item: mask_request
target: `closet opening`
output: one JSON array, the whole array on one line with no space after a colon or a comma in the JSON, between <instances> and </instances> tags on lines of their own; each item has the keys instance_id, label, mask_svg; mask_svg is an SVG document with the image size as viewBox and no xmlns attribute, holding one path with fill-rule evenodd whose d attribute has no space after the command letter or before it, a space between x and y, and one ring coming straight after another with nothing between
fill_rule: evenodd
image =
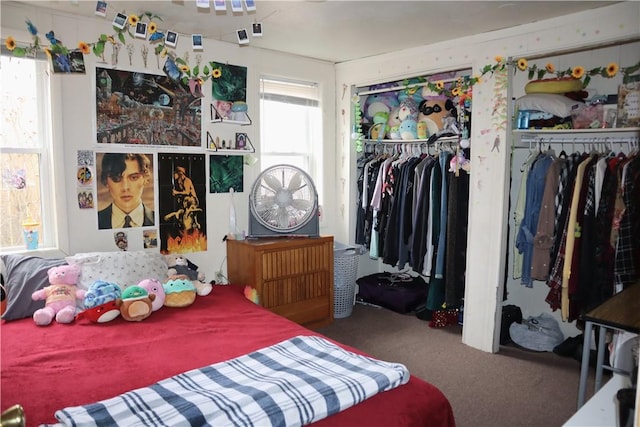
<instances>
[{"instance_id":1,"label":"closet opening","mask_svg":"<svg viewBox=\"0 0 640 427\"><path fill-rule=\"evenodd\" d=\"M436 327L462 323L465 285L470 165L470 133L472 98L470 79L471 69L466 69L423 77L419 77L352 88L353 135L357 148L357 205L355 243L372 259L377 261L380 274L396 274L419 279L420 286L424 286L424 293L417 296L416 315ZM364 291L357 296L365 303L371 302Z\"/></svg>"}]
</instances>

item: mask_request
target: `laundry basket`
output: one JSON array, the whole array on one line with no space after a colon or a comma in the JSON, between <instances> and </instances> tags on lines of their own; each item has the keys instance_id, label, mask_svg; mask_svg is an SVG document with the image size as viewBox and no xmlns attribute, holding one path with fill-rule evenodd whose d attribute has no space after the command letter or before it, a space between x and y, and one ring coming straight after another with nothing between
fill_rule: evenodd
<instances>
[{"instance_id":1,"label":"laundry basket","mask_svg":"<svg viewBox=\"0 0 640 427\"><path fill-rule=\"evenodd\" d=\"M357 251L353 248L345 248L343 247L334 249L334 318L344 318L351 315L355 301L355 289L357 276L358 258Z\"/></svg>"}]
</instances>

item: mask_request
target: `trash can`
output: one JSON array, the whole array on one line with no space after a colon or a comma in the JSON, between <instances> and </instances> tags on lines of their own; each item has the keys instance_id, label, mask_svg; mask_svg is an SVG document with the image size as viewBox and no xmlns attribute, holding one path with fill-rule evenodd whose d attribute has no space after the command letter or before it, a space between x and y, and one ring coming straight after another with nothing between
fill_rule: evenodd
<instances>
[{"instance_id":1,"label":"trash can","mask_svg":"<svg viewBox=\"0 0 640 427\"><path fill-rule=\"evenodd\" d=\"M345 246L339 243L334 243L334 318L344 318L351 315L355 301L355 289L357 276L358 258L358 254L355 248Z\"/></svg>"}]
</instances>

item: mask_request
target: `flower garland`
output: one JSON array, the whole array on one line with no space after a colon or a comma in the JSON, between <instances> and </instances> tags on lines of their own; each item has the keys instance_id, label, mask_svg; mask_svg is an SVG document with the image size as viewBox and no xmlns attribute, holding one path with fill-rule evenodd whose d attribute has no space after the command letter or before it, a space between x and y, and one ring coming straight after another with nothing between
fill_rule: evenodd
<instances>
[{"instance_id":1,"label":"flower garland","mask_svg":"<svg viewBox=\"0 0 640 427\"><path fill-rule=\"evenodd\" d=\"M541 80L548 74L558 78L571 77L575 79L582 80L583 88L587 87L593 76L599 76L607 78L613 78L620 72L623 76L623 83L628 83L631 75L640 70L640 61L634 65L627 67L621 67L615 62L610 63L606 66L602 66L587 70L582 66L571 67L565 70L556 70L554 63L547 63L543 69L534 64L530 66L526 58L520 58L515 63L517 71L528 71L528 80L535 79Z\"/></svg>"},{"instance_id":2,"label":"flower garland","mask_svg":"<svg viewBox=\"0 0 640 427\"><path fill-rule=\"evenodd\" d=\"M38 52L45 52L50 59L54 55L67 55L72 52L78 51L85 55L92 53L104 60L104 52L106 44L111 44L114 49L119 49L120 45L126 45L125 33L132 39L136 38L131 31L137 24L145 19L149 21L147 25L148 43L154 45L154 54L159 57L168 57L177 65L181 72L181 80L186 85L190 79L196 79L200 84L211 78L216 78L220 76L222 70L214 67L214 61L201 68L199 64L192 68L188 65L188 61L178 56L173 52L168 50L166 44L166 34L158 29L158 25L154 20L162 20L161 16L148 12L144 12L139 15L131 14L127 15L127 20L123 28L113 27L115 33L110 35L101 34L95 42L79 41L75 49L68 48L56 37L54 31L49 31L45 36L50 45L43 45L36 26L28 18L25 22L28 30L32 37L32 42L25 46L19 46L14 37L10 36L5 40L5 46L15 57L23 57L28 56L35 57Z\"/></svg>"}]
</instances>

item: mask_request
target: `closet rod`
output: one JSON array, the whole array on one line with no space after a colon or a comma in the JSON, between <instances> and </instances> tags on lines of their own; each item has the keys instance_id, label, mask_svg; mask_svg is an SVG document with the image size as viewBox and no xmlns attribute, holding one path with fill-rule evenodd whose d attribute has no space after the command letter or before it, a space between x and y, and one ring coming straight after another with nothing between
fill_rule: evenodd
<instances>
[{"instance_id":1,"label":"closet rod","mask_svg":"<svg viewBox=\"0 0 640 427\"><path fill-rule=\"evenodd\" d=\"M618 137L612 137L608 136L604 137L558 137L554 136L540 137L541 136L533 137L522 136L519 143L528 145L534 143L544 144L555 143L562 143L567 144L571 143L586 144L595 144L624 143L638 144L640 137L636 136Z\"/></svg>"}]
</instances>

